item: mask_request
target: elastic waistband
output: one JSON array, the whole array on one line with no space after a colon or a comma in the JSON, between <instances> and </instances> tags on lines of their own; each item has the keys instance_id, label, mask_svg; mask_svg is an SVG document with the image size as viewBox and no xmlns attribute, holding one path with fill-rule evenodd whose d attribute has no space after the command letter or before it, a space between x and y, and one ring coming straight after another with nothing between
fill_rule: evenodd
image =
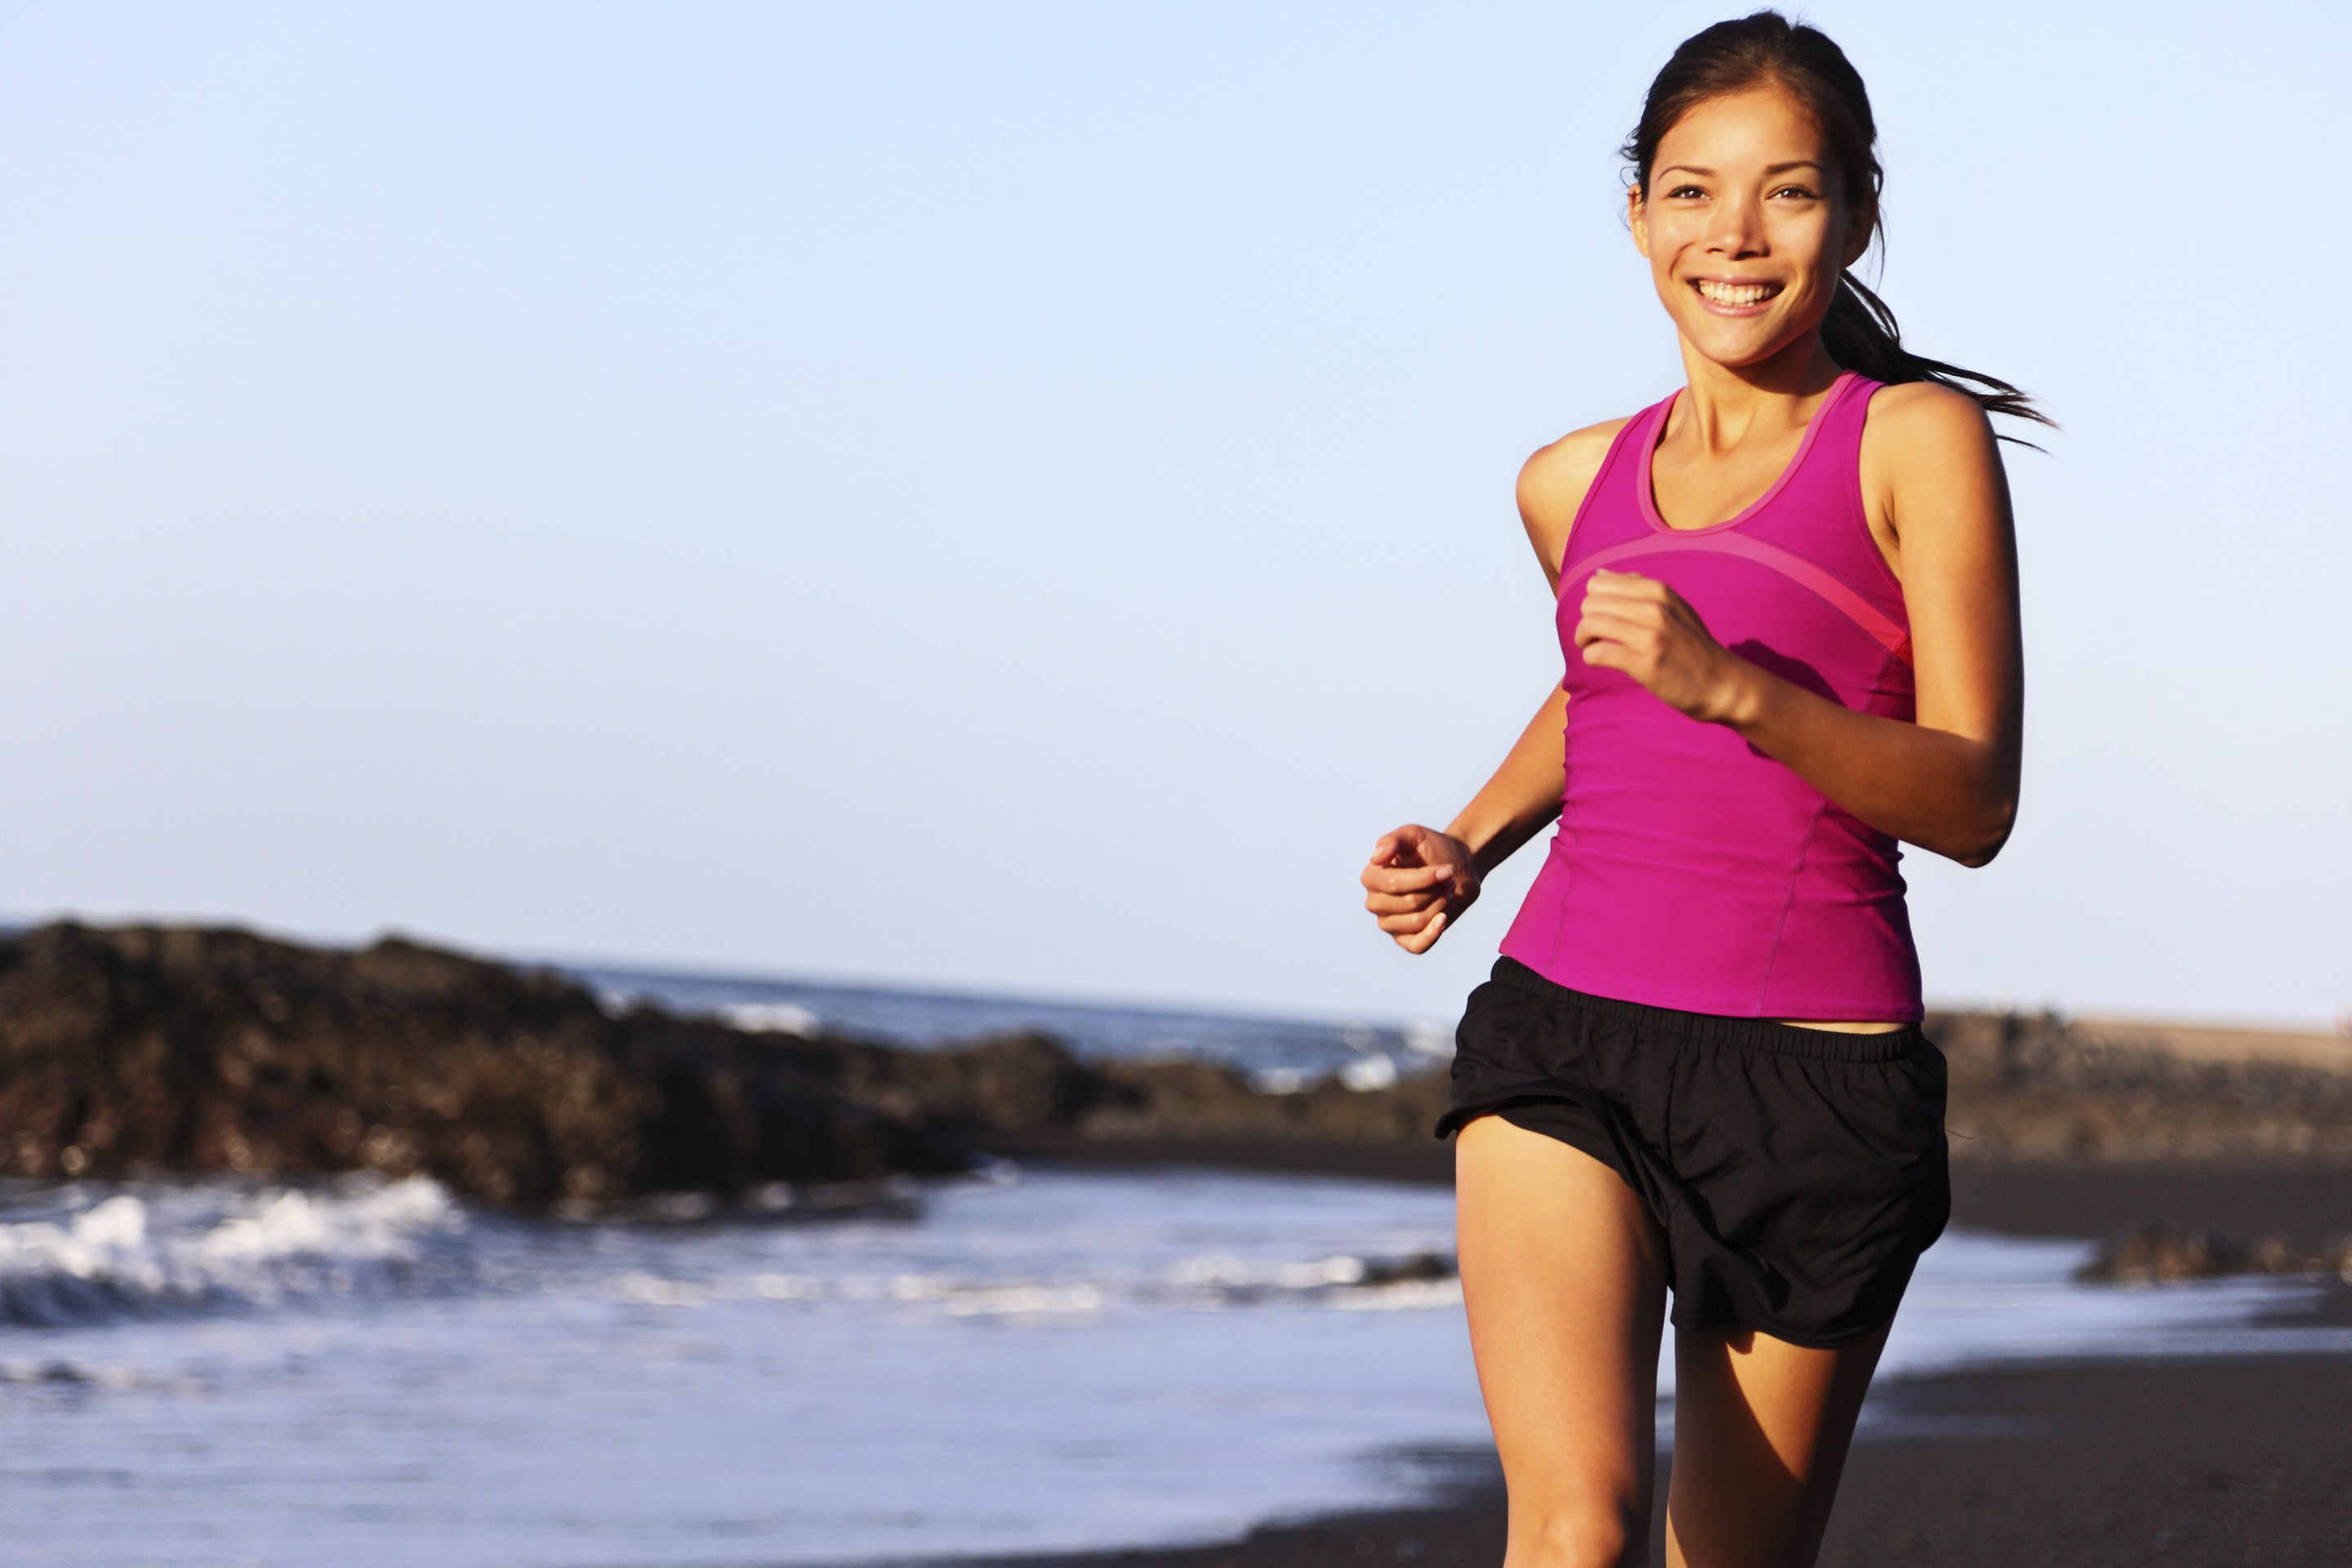
<instances>
[{"instance_id":1,"label":"elastic waistband","mask_svg":"<svg viewBox=\"0 0 2352 1568\"><path fill-rule=\"evenodd\" d=\"M1491 974L1494 983L1634 1027L1676 1033L1696 1043L1843 1063L1883 1063L1903 1059L1927 1043L1919 1024L1907 1023L1889 1031L1861 1034L1807 1028L1763 1019L1692 1012L1598 996L1559 984L1511 958L1499 958Z\"/></svg>"}]
</instances>

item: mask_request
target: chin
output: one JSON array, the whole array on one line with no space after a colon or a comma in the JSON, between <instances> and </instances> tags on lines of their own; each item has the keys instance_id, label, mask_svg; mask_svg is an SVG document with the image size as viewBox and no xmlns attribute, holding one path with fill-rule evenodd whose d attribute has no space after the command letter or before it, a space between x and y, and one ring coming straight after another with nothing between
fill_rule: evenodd
<instances>
[{"instance_id":1,"label":"chin","mask_svg":"<svg viewBox=\"0 0 2352 1568\"><path fill-rule=\"evenodd\" d=\"M1729 341L1721 335L1685 332L1685 338L1701 355L1713 363L1733 369L1744 368L1767 362L1786 350L1793 339L1777 338L1763 340L1744 334Z\"/></svg>"}]
</instances>

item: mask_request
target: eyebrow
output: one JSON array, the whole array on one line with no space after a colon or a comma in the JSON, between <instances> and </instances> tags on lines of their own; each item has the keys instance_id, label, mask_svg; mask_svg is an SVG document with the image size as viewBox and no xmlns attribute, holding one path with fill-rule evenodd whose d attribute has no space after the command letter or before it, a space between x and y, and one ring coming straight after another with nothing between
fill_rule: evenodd
<instances>
[{"instance_id":1,"label":"eyebrow","mask_svg":"<svg viewBox=\"0 0 2352 1568\"><path fill-rule=\"evenodd\" d=\"M1822 170L1824 166L1815 160L1799 160L1769 165L1764 172L1768 176L1800 169ZM1677 171L1704 177L1714 177L1717 172L1710 168L1677 164L1654 172L1657 176Z\"/></svg>"}]
</instances>

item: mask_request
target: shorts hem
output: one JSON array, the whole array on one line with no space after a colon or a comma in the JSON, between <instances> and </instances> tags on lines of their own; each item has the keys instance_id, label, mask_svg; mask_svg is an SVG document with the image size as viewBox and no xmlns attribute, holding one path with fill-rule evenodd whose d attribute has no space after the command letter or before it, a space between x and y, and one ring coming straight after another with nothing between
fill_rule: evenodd
<instances>
[{"instance_id":1,"label":"shorts hem","mask_svg":"<svg viewBox=\"0 0 2352 1568\"><path fill-rule=\"evenodd\" d=\"M1556 1093L1534 1092L1496 1097L1451 1109L1439 1120L1434 1135L1441 1139L1458 1132L1470 1122L1490 1115L1502 1117L1521 1130L1558 1141L1591 1157L1615 1173L1638 1197L1640 1190L1606 1138L1579 1139L1549 1127L1537 1128L1508 1117L1507 1111L1539 1104L1580 1105L1573 1097Z\"/></svg>"},{"instance_id":2,"label":"shorts hem","mask_svg":"<svg viewBox=\"0 0 2352 1568\"><path fill-rule=\"evenodd\" d=\"M1670 1311L1669 1325L1677 1331L1701 1332L1737 1328L1760 1333L1800 1348L1833 1351L1850 1347L1891 1326L1897 1312L1890 1310L1885 1317L1856 1330L1832 1334L1801 1332L1764 1320L1717 1314L1692 1321L1681 1321Z\"/></svg>"}]
</instances>

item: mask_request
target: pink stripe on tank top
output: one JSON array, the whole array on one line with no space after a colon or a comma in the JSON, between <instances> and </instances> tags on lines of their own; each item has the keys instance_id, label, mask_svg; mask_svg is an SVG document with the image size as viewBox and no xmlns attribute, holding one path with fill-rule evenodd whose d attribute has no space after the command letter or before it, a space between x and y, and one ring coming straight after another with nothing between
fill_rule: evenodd
<instances>
[{"instance_id":1,"label":"pink stripe on tank top","mask_svg":"<svg viewBox=\"0 0 2352 1568\"><path fill-rule=\"evenodd\" d=\"M1686 719L1623 675L1586 666L1572 639L1586 579L1602 565L1637 572L1675 587L1727 647L1770 671L1853 710L1908 721L1914 718L1908 624L1903 595L1868 530L1858 481L1858 450L1874 383L1847 373L1822 401L1788 467L1761 499L1725 524L1675 531L1659 519L1651 493L1650 463L1675 399L1648 408L1620 431L1574 521L1563 566L1557 621L1567 668L1566 782L1559 829L1501 952L1558 983L1594 994L1699 1012L1744 1016L1904 1021L1921 1017L1919 978L1895 844L1727 729Z\"/></svg>"}]
</instances>

